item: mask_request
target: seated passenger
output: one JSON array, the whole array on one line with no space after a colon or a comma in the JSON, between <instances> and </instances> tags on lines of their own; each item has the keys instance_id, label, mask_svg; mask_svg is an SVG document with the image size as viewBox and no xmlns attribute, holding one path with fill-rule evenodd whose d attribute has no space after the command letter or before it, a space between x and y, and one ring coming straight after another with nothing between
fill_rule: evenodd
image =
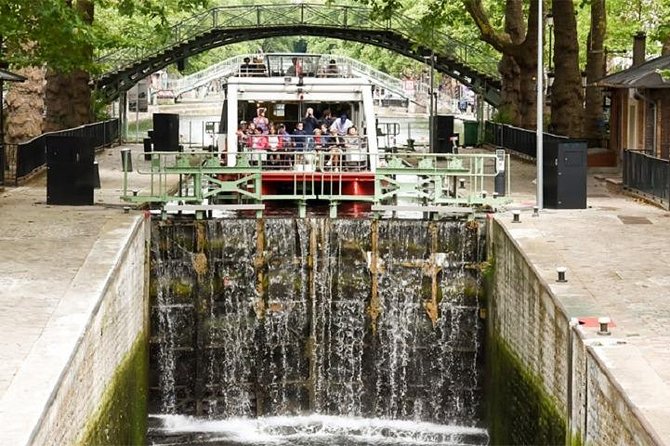
<instances>
[{"instance_id":1,"label":"seated passenger","mask_svg":"<svg viewBox=\"0 0 670 446\"><path fill-rule=\"evenodd\" d=\"M339 75L339 70L335 59L331 59L326 69L326 76L329 77L338 77Z\"/></svg>"},{"instance_id":2,"label":"seated passenger","mask_svg":"<svg viewBox=\"0 0 670 446\"><path fill-rule=\"evenodd\" d=\"M251 63L251 75L254 76L258 77L265 76L266 74L266 69L265 65L262 60L263 59L258 58L255 58L252 65Z\"/></svg>"},{"instance_id":3,"label":"seated passenger","mask_svg":"<svg viewBox=\"0 0 670 446\"><path fill-rule=\"evenodd\" d=\"M292 60L292 65L287 69L286 74L288 76L302 76L303 72L302 65L300 61L297 57L293 57Z\"/></svg>"},{"instance_id":4,"label":"seated passenger","mask_svg":"<svg viewBox=\"0 0 670 446\"><path fill-rule=\"evenodd\" d=\"M243 60L244 63L240 66L240 75L243 76L249 76L250 74L251 69L250 58L246 56Z\"/></svg>"}]
</instances>

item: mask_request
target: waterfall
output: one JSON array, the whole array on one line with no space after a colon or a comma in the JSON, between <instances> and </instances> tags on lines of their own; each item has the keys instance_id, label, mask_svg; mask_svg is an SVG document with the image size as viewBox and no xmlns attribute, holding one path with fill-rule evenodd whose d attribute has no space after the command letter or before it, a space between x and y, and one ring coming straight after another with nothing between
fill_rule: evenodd
<instances>
[{"instance_id":1,"label":"waterfall","mask_svg":"<svg viewBox=\"0 0 670 446\"><path fill-rule=\"evenodd\" d=\"M194 415L215 421L262 416L345 416L355 420L362 417L479 426L481 390L480 364L482 322L479 318L479 263L483 261L483 238L478 224L471 222L440 222L396 220L278 219L256 220L220 220L185 222L154 222L151 253L152 313L152 372L151 411L161 415Z\"/></svg>"}]
</instances>

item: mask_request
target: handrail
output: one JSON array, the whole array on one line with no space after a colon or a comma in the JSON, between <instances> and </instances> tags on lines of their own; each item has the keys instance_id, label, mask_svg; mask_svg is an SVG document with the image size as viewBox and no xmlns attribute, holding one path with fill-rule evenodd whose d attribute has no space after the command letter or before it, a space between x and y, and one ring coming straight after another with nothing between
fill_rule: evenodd
<instances>
[{"instance_id":1,"label":"handrail","mask_svg":"<svg viewBox=\"0 0 670 446\"><path fill-rule=\"evenodd\" d=\"M504 201L485 191L485 186L493 184L493 178L499 174L496 154L440 154L388 153L370 154L362 152L349 153L344 149L337 153L331 151L297 150L274 152L262 151L244 151L235 153L201 152L176 153L172 152L153 152L148 162L138 153L132 164L138 167L135 172L125 172L122 199L129 202L163 204L176 201L186 204L202 204L208 200L223 196L235 201L260 204L268 200L293 200L304 205L306 200L315 199L328 200L335 208L340 201L365 201L381 205L394 205L401 199L419 200L418 206L432 207L445 205L466 206L502 205ZM150 188L128 195L128 175L150 175ZM263 181L281 181L294 188L277 195L263 193ZM182 188L178 196L170 194L170 179L192 178L191 186ZM374 182L374 189L354 190L343 187L346 182L361 181ZM274 155L281 156L278 164L272 164ZM509 159L507 159L507 173L509 179ZM375 172L369 169L374 165L378 166Z\"/></svg>"},{"instance_id":2,"label":"handrail","mask_svg":"<svg viewBox=\"0 0 670 446\"><path fill-rule=\"evenodd\" d=\"M177 98L184 93L207 84L216 79L233 75L238 71L245 57L253 58L258 55L250 54L244 54L231 57L185 77L174 79L169 79L161 85L162 90L172 91ZM321 58L334 59L339 67L347 67L346 72L363 78L403 98L409 98L404 90L402 80L398 79L371 66L349 57L340 55L331 55L323 54ZM427 94L430 90L429 85L424 82L419 82L415 91ZM417 102L414 97L413 101Z\"/></svg>"},{"instance_id":3,"label":"handrail","mask_svg":"<svg viewBox=\"0 0 670 446\"><path fill-rule=\"evenodd\" d=\"M69 136L84 137L91 140L95 149L107 146L118 140L119 134L119 120L116 118L110 120L87 124L74 128L45 133L34 138L16 145L16 155L9 160L15 160L15 164L9 166L13 172L16 186L21 179L28 176L33 172L42 167L46 164L46 139L50 136Z\"/></svg>"}]
</instances>

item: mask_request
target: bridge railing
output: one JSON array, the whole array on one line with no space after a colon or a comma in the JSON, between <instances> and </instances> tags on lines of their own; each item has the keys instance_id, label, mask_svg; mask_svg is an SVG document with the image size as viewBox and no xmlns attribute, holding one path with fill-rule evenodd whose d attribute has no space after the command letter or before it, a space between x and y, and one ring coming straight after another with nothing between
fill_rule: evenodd
<instances>
[{"instance_id":1,"label":"bridge railing","mask_svg":"<svg viewBox=\"0 0 670 446\"><path fill-rule=\"evenodd\" d=\"M147 46L139 48L128 48L111 53L101 55L98 62L108 70L129 67L133 62L158 54L214 29L240 29L253 27L274 26L280 27L300 25L314 27L324 27L340 29L362 29L394 31L411 40L424 31L422 25L417 21L398 14L387 20L375 19L371 16L372 10L364 7L348 6L326 6L322 4L299 3L295 4L258 5L218 7L197 14L173 26L163 41L147 41ZM453 38L438 31L434 37L436 53L450 56L458 62L494 78L498 78L497 61L478 48Z\"/></svg>"},{"instance_id":2,"label":"bridge railing","mask_svg":"<svg viewBox=\"0 0 670 446\"><path fill-rule=\"evenodd\" d=\"M643 152L625 149L623 153L623 187L631 191L646 197L659 204L666 209L670 208L670 160L655 157Z\"/></svg>"},{"instance_id":3,"label":"bridge railing","mask_svg":"<svg viewBox=\"0 0 670 446\"><path fill-rule=\"evenodd\" d=\"M119 119L111 119L74 128L58 131L45 133L26 142L8 146L7 165L9 171L8 180L13 180L16 186L22 180L46 165L46 144L48 136L70 136L91 138L96 149L110 145L119 139Z\"/></svg>"}]
</instances>

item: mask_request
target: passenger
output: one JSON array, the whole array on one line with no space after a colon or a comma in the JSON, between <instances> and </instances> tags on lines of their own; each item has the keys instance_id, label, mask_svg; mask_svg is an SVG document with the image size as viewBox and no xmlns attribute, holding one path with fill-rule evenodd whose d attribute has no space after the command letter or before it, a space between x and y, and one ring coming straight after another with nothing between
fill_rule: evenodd
<instances>
[{"instance_id":1,"label":"passenger","mask_svg":"<svg viewBox=\"0 0 670 446\"><path fill-rule=\"evenodd\" d=\"M240 72L241 76L249 76L252 68L250 62L250 58L246 56L243 60L244 63L242 64L240 68Z\"/></svg>"},{"instance_id":2,"label":"passenger","mask_svg":"<svg viewBox=\"0 0 670 446\"><path fill-rule=\"evenodd\" d=\"M327 147L329 152L330 158L326 164L327 170L331 170L337 172L339 171L340 161L340 156L342 152L341 148L344 144L340 136L338 136L336 129L331 129Z\"/></svg>"},{"instance_id":3,"label":"passenger","mask_svg":"<svg viewBox=\"0 0 670 446\"><path fill-rule=\"evenodd\" d=\"M357 128L354 126L349 129L345 143L346 143L347 161L346 165L348 170L354 169L358 170L363 168L364 160L365 159L362 154L361 145L361 139L358 134Z\"/></svg>"},{"instance_id":4,"label":"passenger","mask_svg":"<svg viewBox=\"0 0 670 446\"><path fill-rule=\"evenodd\" d=\"M292 134L293 136L292 141L292 145L296 151L303 151L305 147L305 141L307 135L303 127L303 122L298 122Z\"/></svg>"},{"instance_id":5,"label":"passenger","mask_svg":"<svg viewBox=\"0 0 670 446\"><path fill-rule=\"evenodd\" d=\"M292 65L287 69L286 74L288 76L303 76L303 72L302 65L300 61L297 57L293 57L292 60Z\"/></svg>"},{"instance_id":6,"label":"passenger","mask_svg":"<svg viewBox=\"0 0 670 446\"><path fill-rule=\"evenodd\" d=\"M278 134L280 138L281 151L286 151L290 150L292 141L291 137L286 128L284 124L280 124L278 128ZM280 157L281 164L283 164L290 167L291 163L291 156L283 154Z\"/></svg>"},{"instance_id":7,"label":"passenger","mask_svg":"<svg viewBox=\"0 0 670 446\"><path fill-rule=\"evenodd\" d=\"M262 133L267 133L269 128L269 120L265 115L266 109L260 106L257 110L257 116L252 120L256 127L260 129Z\"/></svg>"},{"instance_id":8,"label":"passenger","mask_svg":"<svg viewBox=\"0 0 670 446\"><path fill-rule=\"evenodd\" d=\"M262 59L260 58L255 58L252 65L251 66L251 74L252 76L261 77L266 75L266 67Z\"/></svg>"},{"instance_id":9,"label":"passenger","mask_svg":"<svg viewBox=\"0 0 670 446\"><path fill-rule=\"evenodd\" d=\"M248 126L246 121L242 120L240 123L236 132L237 137L238 141L238 150L245 146L246 144L247 130Z\"/></svg>"},{"instance_id":10,"label":"passenger","mask_svg":"<svg viewBox=\"0 0 670 446\"><path fill-rule=\"evenodd\" d=\"M334 119L330 110L331 109L325 109L322 114L322 125L323 123L326 127L326 131L324 133L324 134L328 134L330 128L334 121Z\"/></svg>"},{"instance_id":11,"label":"passenger","mask_svg":"<svg viewBox=\"0 0 670 446\"><path fill-rule=\"evenodd\" d=\"M314 111L312 107L307 108L305 116L303 120L303 126L304 130L307 135L312 135L317 127L318 128L319 124L318 120L314 116Z\"/></svg>"},{"instance_id":12,"label":"passenger","mask_svg":"<svg viewBox=\"0 0 670 446\"><path fill-rule=\"evenodd\" d=\"M326 69L326 76L329 77L338 77L339 75L339 69L338 67L335 59L331 59Z\"/></svg>"},{"instance_id":13,"label":"passenger","mask_svg":"<svg viewBox=\"0 0 670 446\"><path fill-rule=\"evenodd\" d=\"M348 119L346 113L342 113L339 119L334 121L330 128L330 130L336 129L337 135L342 136L346 135L348 131L353 125L352 121Z\"/></svg>"},{"instance_id":14,"label":"passenger","mask_svg":"<svg viewBox=\"0 0 670 446\"><path fill-rule=\"evenodd\" d=\"M254 156L253 158L256 162L265 161L267 157L265 152L268 147L268 141L267 136L263 134L259 128L256 128L254 134L250 137L251 143L251 150L262 153L258 156Z\"/></svg>"},{"instance_id":15,"label":"passenger","mask_svg":"<svg viewBox=\"0 0 670 446\"><path fill-rule=\"evenodd\" d=\"M267 137L267 147L270 152L270 162L274 165L278 165L281 159L279 152L282 148L282 138L277 133L273 124L270 128L269 133Z\"/></svg>"}]
</instances>

